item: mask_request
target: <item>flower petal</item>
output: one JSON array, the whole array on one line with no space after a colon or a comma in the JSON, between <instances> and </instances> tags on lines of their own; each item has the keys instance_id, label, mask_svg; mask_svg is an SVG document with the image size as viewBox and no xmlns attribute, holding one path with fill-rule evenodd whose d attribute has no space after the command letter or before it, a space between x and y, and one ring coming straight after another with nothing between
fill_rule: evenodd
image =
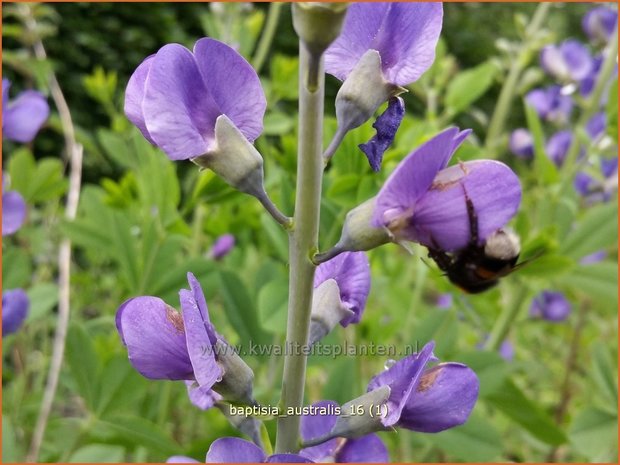
<instances>
[{"instance_id":1,"label":"flower petal","mask_svg":"<svg viewBox=\"0 0 620 465\"><path fill-rule=\"evenodd\" d=\"M322 437L331 432L337 420L337 415L333 415L329 414L325 415L318 413L315 415L302 415L300 427L302 440L307 441ZM323 462L330 458L333 458L339 443L337 439L332 439L319 445L305 448L300 451L301 455L315 462ZM316 409L323 407L327 408L339 405L332 401L320 401L312 404Z\"/></svg>"},{"instance_id":2,"label":"flower petal","mask_svg":"<svg viewBox=\"0 0 620 465\"><path fill-rule=\"evenodd\" d=\"M44 95L36 91L24 91L3 110L3 135L11 140L23 143L31 142L47 119L49 115L49 106Z\"/></svg>"},{"instance_id":3,"label":"flower petal","mask_svg":"<svg viewBox=\"0 0 620 465\"><path fill-rule=\"evenodd\" d=\"M411 395L402 413L399 425L408 429L421 432L435 433L464 423L469 416L478 398L479 382L475 372L466 366L458 363L442 363L426 371L423 375L415 393Z\"/></svg>"},{"instance_id":4,"label":"flower petal","mask_svg":"<svg viewBox=\"0 0 620 465\"><path fill-rule=\"evenodd\" d=\"M178 44L170 44L162 47L151 61L142 106L146 127L153 141L173 160L189 159L206 153L214 144L214 130L216 118L222 113L207 90L195 59L190 51Z\"/></svg>"},{"instance_id":5,"label":"flower petal","mask_svg":"<svg viewBox=\"0 0 620 465\"><path fill-rule=\"evenodd\" d=\"M402 410L418 384L426 364L434 357L432 352L434 348L434 342L428 342L419 353L411 355L405 358L400 360L383 372L373 377L369 383L367 390L369 392L385 385L389 386L391 390L387 403L387 415L381 419L384 426L392 426L399 420Z\"/></svg>"},{"instance_id":6,"label":"flower petal","mask_svg":"<svg viewBox=\"0 0 620 465\"><path fill-rule=\"evenodd\" d=\"M359 438L347 439L337 455L336 462L341 463L389 463L389 455L386 447L377 434L370 434Z\"/></svg>"},{"instance_id":7,"label":"flower petal","mask_svg":"<svg viewBox=\"0 0 620 465\"><path fill-rule=\"evenodd\" d=\"M518 128L511 133L509 144L511 152L517 156L524 159L531 159L534 155L534 141L530 132L526 129L522 128Z\"/></svg>"},{"instance_id":8,"label":"flower petal","mask_svg":"<svg viewBox=\"0 0 620 465\"><path fill-rule=\"evenodd\" d=\"M389 82L399 85L404 86L417 80L431 65L435 58L435 50L442 27L443 8L441 3L404 2L402 3L391 3L381 27L370 48L378 50L381 56L383 73Z\"/></svg>"},{"instance_id":9,"label":"flower petal","mask_svg":"<svg viewBox=\"0 0 620 465\"><path fill-rule=\"evenodd\" d=\"M144 296L127 300L119 308L116 315L116 325L123 343L127 348L130 362L139 373L148 378L155 379L188 380L193 378L193 370L187 350L185 339L183 320L180 314L162 300L156 297Z\"/></svg>"},{"instance_id":10,"label":"flower petal","mask_svg":"<svg viewBox=\"0 0 620 465\"><path fill-rule=\"evenodd\" d=\"M557 132L551 136L545 146L546 154L558 167L562 166L573 140L573 133L569 130L563 130Z\"/></svg>"},{"instance_id":11,"label":"flower petal","mask_svg":"<svg viewBox=\"0 0 620 465\"><path fill-rule=\"evenodd\" d=\"M202 410L207 410L215 405L216 402L222 400L222 396L210 389L201 387L193 380L185 381L188 392L189 399L192 404Z\"/></svg>"},{"instance_id":12,"label":"flower petal","mask_svg":"<svg viewBox=\"0 0 620 465\"><path fill-rule=\"evenodd\" d=\"M137 126L143 135L150 143L155 144L146 126L143 109L142 107L144 98L147 79L151 65L155 55L151 55L144 60L138 67L131 76L126 87L124 109L125 114L132 123Z\"/></svg>"},{"instance_id":13,"label":"flower petal","mask_svg":"<svg viewBox=\"0 0 620 465\"><path fill-rule=\"evenodd\" d=\"M385 226L396 217L405 213L412 209L417 201L430 187L437 173L446 166L458 144L454 140L461 141L458 128L453 127L445 130L423 144L406 157L401 162L388 178L377 196L375 209L373 213L372 225L376 227Z\"/></svg>"},{"instance_id":14,"label":"flower petal","mask_svg":"<svg viewBox=\"0 0 620 465\"><path fill-rule=\"evenodd\" d=\"M571 304L561 292L557 292L546 290L538 295L532 302L530 309L530 317L538 317L551 322L561 322L567 319L571 312Z\"/></svg>"},{"instance_id":15,"label":"flower petal","mask_svg":"<svg viewBox=\"0 0 620 465\"><path fill-rule=\"evenodd\" d=\"M26 204L22 196L17 191L9 191L2 194L2 236L10 235L18 231L25 221L26 215Z\"/></svg>"},{"instance_id":16,"label":"flower petal","mask_svg":"<svg viewBox=\"0 0 620 465\"><path fill-rule=\"evenodd\" d=\"M314 285L315 288L328 279L334 279L338 285L341 299L345 306L354 313L340 322L343 327L345 327L352 323L358 323L360 320L365 307L370 288L370 267L367 255L363 252L345 252L326 262L320 265L315 272Z\"/></svg>"},{"instance_id":17,"label":"flower petal","mask_svg":"<svg viewBox=\"0 0 620 465\"><path fill-rule=\"evenodd\" d=\"M282 454L275 454L269 457L266 461L268 463L314 463L313 461L299 455L295 454L289 454L286 453Z\"/></svg>"},{"instance_id":18,"label":"flower petal","mask_svg":"<svg viewBox=\"0 0 620 465\"><path fill-rule=\"evenodd\" d=\"M216 239L209 253L210 257L216 260L218 260L224 257L231 251L235 244L235 237L231 234L224 234Z\"/></svg>"},{"instance_id":19,"label":"flower petal","mask_svg":"<svg viewBox=\"0 0 620 465\"><path fill-rule=\"evenodd\" d=\"M341 33L336 41L331 44L325 54L325 68L326 72L344 81L360 59L369 49L382 24L386 13L390 7L390 3L352 3L348 7Z\"/></svg>"},{"instance_id":20,"label":"flower petal","mask_svg":"<svg viewBox=\"0 0 620 465\"><path fill-rule=\"evenodd\" d=\"M166 463L200 463L200 462L190 457L184 456L172 456L167 459Z\"/></svg>"},{"instance_id":21,"label":"flower petal","mask_svg":"<svg viewBox=\"0 0 620 465\"><path fill-rule=\"evenodd\" d=\"M440 172L435 179L432 187L417 203L407 234L418 242L428 247L439 248L445 251L455 251L466 247L471 240L471 226L465 198L465 191L471 201L477 217L479 241L484 241L490 234L503 227L517 212L521 198L521 188L519 179L509 167L500 162L489 160L477 160L454 165Z\"/></svg>"},{"instance_id":22,"label":"flower petal","mask_svg":"<svg viewBox=\"0 0 620 465\"><path fill-rule=\"evenodd\" d=\"M21 289L15 289L3 292L2 297L2 333L3 337L15 332L21 327L27 316L30 304L29 299L25 291Z\"/></svg>"},{"instance_id":23,"label":"flower petal","mask_svg":"<svg viewBox=\"0 0 620 465\"><path fill-rule=\"evenodd\" d=\"M405 112L404 101L399 97L394 97L389 100L387 109L381 114L373 124L373 126L376 130L376 135L371 138L367 143L359 144L359 148L364 152L368 159L371 167L377 173L380 169L384 153L392 143L404 116Z\"/></svg>"},{"instance_id":24,"label":"flower petal","mask_svg":"<svg viewBox=\"0 0 620 465\"><path fill-rule=\"evenodd\" d=\"M236 51L224 43L208 38L197 40L194 49L194 55L205 84L210 94L222 113L228 117L251 143L261 134L263 128L263 118L266 108L266 99L258 76L250 64Z\"/></svg>"},{"instance_id":25,"label":"flower petal","mask_svg":"<svg viewBox=\"0 0 620 465\"><path fill-rule=\"evenodd\" d=\"M586 130L588 134L592 140L596 140L599 136L603 135L607 126L607 121L605 112L599 112L594 115L590 118L586 124Z\"/></svg>"},{"instance_id":26,"label":"flower petal","mask_svg":"<svg viewBox=\"0 0 620 465\"><path fill-rule=\"evenodd\" d=\"M592 56L586 47L577 40L567 40L561 44L560 48L564 60L571 76L573 80L580 81L589 75L593 67Z\"/></svg>"},{"instance_id":27,"label":"flower petal","mask_svg":"<svg viewBox=\"0 0 620 465\"><path fill-rule=\"evenodd\" d=\"M265 461L266 457L264 453L259 447L252 443L243 439L234 437L226 437L215 440L211 445L206 456L206 463L260 463Z\"/></svg>"}]
</instances>

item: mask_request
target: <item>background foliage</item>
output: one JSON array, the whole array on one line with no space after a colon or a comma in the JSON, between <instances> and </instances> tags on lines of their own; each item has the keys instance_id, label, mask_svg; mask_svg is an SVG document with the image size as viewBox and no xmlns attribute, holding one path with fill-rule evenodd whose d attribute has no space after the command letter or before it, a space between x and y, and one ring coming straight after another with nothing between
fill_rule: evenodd
<instances>
[{"instance_id":1,"label":"background foliage","mask_svg":"<svg viewBox=\"0 0 620 465\"><path fill-rule=\"evenodd\" d=\"M42 397L56 318L56 249L62 237L70 237L75 247L72 281L72 317L61 381L40 459L47 462L160 461L180 452L202 460L211 442L222 435L237 435L217 410L201 412L189 404L183 383L149 382L133 370L113 324L117 306L131 295L157 295L175 307L189 269L202 281L214 323L230 341L282 342L285 328L288 247L285 234L261 209L260 204L234 191L209 171L199 173L191 163L171 163L161 152L150 146L122 115L125 82L140 61L167 42L189 45L206 34L238 44L240 52L251 59L269 5L143 4L37 4L35 11L50 60L35 61L19 18L9 6L3 8L3 73L17 89L36 87L46 92L47 73L53 69L67 98L85 152L83 185L77 221L61 220L67 185L59 119L55 114L32 145L3 144L3 169L30 206L27 225L16 235L3 240L3 289L27 288L32 304L27 323L20 332L3 340L3 462L23 460ZM435 339L439 358L467 363L481 378L481 397L468 424L440 434L382 433L393 461L616 461L617 451L617 200L588 206L571 189L560 192L564 174L538 158L534 163L518 160L507 151L508 131L495 154L483 150L486 129L511 60L510 50L523 39L523 30L536 4L458 4L446 3L442 39L434 66L405 96L408 113L379 174L372 173L356 146L374 134L369 122L348 136L325 176L320 235L322 249L336 243L346 211L375 194L397 162L429 136L451 124L474 128L475 135L457 154L458 159L499 158L513 167L523 181L523 205L513 225L522 238L526 257L542 249L545 254L489 292L476 296L463 295L424 260L424 249L416 247L413 256L393 244L370 252L373 286L365 315L357 327L333 333L327 342L382 343L400 347ZM292 214L296 147L297 47L288 7L284 8L268 58L260 73L269 103L264 134L256 143L266 162L267 189L283 211ZM306 396L308 403L327 398L343 403L365 391L367 379L383 368L386 359L369 357L310 358ZM538 46L572 36L585 40L579 23L589 4L560 4L552 8ZM530 319L526 313L533 296L543 289L563 290L573 302L573 315L561 325ZM478 349L505 307L517 304L520 312L507 337L517 350L513 361L505 361L497 352ZM282 360L251 356L247 361L256 372L256 398L275 405L279 398ZM532 52L527 80L521 82L506 128L540 125L534 114L526 118L521 99L528 90L547 81ZM239 245L220 263L208 259L205 253L218 235L231 232ZM328 76L326 108L331 115L339 82ZM585 267L578 260L603 248L608 259ZM450 309L436 309L436 298L447 291L455 298ZM617 138L617 106L609 105L610 134ZM327 116L326 143L335 129L334 116ZM275 424L267 424L273 439Z\"/></svg>"}]
</instances>

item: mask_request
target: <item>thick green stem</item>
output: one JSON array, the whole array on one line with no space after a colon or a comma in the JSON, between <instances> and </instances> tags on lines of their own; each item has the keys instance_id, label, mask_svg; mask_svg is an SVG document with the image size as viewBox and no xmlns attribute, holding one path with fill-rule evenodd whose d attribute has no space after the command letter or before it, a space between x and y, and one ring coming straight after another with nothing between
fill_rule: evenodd
<instances>
[{"instance_id":1,"label":"thick green stem","mask_svg":"<svg viewBox=\"0 0 620 465\"><path fill-rule=\"evenodd\" d=\"M507 77L502 88L488 128L485 147L490 154L495 152L498 144L498 140L503 130L515 93L516 88L520 80L522 72L528 63L527 56L531 53L530 49L531 45L528 41L533 37L543 24L552 5L553 4L549 2L539 4L535 13L525 33L526 37L526 41L521 48L516 58L512 63Z\"/></svg>"},{"instance_id":2,"label":"thick green stem","mask_svg":"<svg viewBox=\"0 0 620 465\"><path fill-rule=\"evenodd\" d=\"M285 4L281 2L272 2L270 4L266 22L254 56L252 60L252 64L257 73L259 73L265 61L274 38L278 23L278 21L282 7Z\"/></svg>"},{"instance_id":3,"label":"thick green stem","mask_svg":"<svg viewBox=\"0 0 620 465\"><path fill-rule=\"evenodd\" d=\"M278 419L276 446L276 453L296 452L300 448L299 431L300 417L296 415L285 416L289 408L298 408L303 405L303 401L307 356L302 348L307 345L312 302L313 286L315 267L311 260L312 255L317 251L321 188L323 168L322 147L322 132L324 89L323 59L310 54L300 42L299 136L296 199L293 229L289 235L290 273L287 331L281 399L280 406L284 415ZM307 86L307 82L317 82L317 88L311 92ZM318 76L307 76L310 69L317 71Z\"/></svg>"},{"instance_id":4,"label":"thick green stem","mask_svg":"<svg viewBox=\"0 0 620 465\"><path fill-rule=\"evenodd\" d=\"M525 301L526 291L522 285L518 284L514 289L510 303L505 307L496 322L491 332L485 347L489 350L497 351L506 337L509 331L511 326L517 317L524 301Z\"/></svg>"}]
</instances>

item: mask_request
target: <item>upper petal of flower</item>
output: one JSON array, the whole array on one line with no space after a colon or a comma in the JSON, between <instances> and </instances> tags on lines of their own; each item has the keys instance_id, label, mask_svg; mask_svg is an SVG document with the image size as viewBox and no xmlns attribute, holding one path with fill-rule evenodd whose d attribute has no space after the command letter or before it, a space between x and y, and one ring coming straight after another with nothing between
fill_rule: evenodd
<instances>
[{"instance_id":1,"label":"upper petal of flower","mask_svg":"<svg viewBox=\"0 0 620 465\"><path fill-rule=\"evenodd\" d=\"M306 458L300 455L287 453L281 454L275 454L270 456L266 461L268 463L313 463L313 461Z\"/></svg>"},{"instance_id":2,"label":"upper petal of flower","mask_svg":"<svg viewBox=\"0 0 620 465\"><path fill-rule=\"evenodd\" d=\"M147 79L152 62L155 55L151 55L144 60L138 67L131 76L126 87L125 96L124 111L128 119L135 125L136 125L146 139L151 143L156 145L151 136L146 126L143 108L143 104Z\"/></svg>"},{"instance_id":3,"label":"upper petal of flower","mask_svg":"<svg viewBox=\"0 0 620 465\"><path fill-rule=\"evenodd\" d=\"M30 304L26 292L21 289L15 289L13 290L4 291L2 295L2 331L3 337L15 332L20 328L27 316Z\"/></svg>"},{"instance_id":4,"label":"upper petal of flower","mask_svg":"<svg viewBox=\"0 0 620 465\"><path fill-rule=\"evenodd\" d=\"M150 63L142 107L146 128L152 139L172 160L188 159L204 154L214 146L214 130L216 118L222 113L208 91L193 54L183 46L176 44L167 44L159 50Z\"/></svg>"},{"instance_id":5,"label":"upper petal of flower","mask_svg":"<svg viewBox=\"0 0 620 465\"><path fill-rule=\"evenodd\" d=\"M28 90L21 93L16 99L9 103L6 107L3 104L3 135L9 139L23 143L31 142L49 116L49 106L44 95L37 91Z\"/></svg>"},{"instance_id":6,"label":"upper petal of flower","mask_svg":"<svg viewBox=\"0 0 620 465\"><path fill-rule=\"evenodd\" d=\"M419 383L424 369L427 363L434 357L432 352L434 347L434 342L430 342L417 354L413 354L405 358L400 360L383 372L372 378L368 386L367 391L372 391L387 384L391 390L387 403L387 415L382 418L382 423L386 426L392 426L399 420L402 410Z\"/></svg>"},{"instance_id":7,"label":"upper petal of flower","mask_svg":"<svg viewBox=\"0 0 620 465\"><path fill-rule=\"evenodd\" d=\"M418 202L407 231L407 236L426 246L438 248L447 251L455 251L466 247L471 240L471 226L466 204L466 193L472 203L477 217L479 241L484 241L490 234L503 227L517 212L521 198L521 188L519 179L513 171L503 163L491 160L476 160L449 167L439 173L428 191Z\"/></svg>"},{"instance_id":8,"label":"upper petal of flower","mask_svg":"<svg viewBox=\"0 0 620 465\"><path fill-rule=\"evenodd\" d=\"M206 456L206 463L258 463L265 462L266 458L265 454L259 447L252 443L243 439L234 437L226 437L215 440L211 445Z\"/></svg>"},{"instance_id":9,"label":"upper petal of flower","mask_svg":"<svg viewBox=\"0 0 620 465\"><path fill-rule=\"evenodd\" d=\"M351 310L355 313L341 322L343 328L350 324L359 322L365 307L370 288L370 268L368 258L364 252L345 252L326 262L320 265L315 272L314 285L315 288L328 279L334 279L338 285L342 302Z\"/></svg>"},{"instance_id":10,"label":"upper petal of flower","mask_svg":"<svg viewBox=\"0 0 620 465\"><path fill-rule=\"evenodd\" d=\"M136 370L147 378L156 379L187 380L193 379L194 375L185 340L185 330L182 317L176 310L169 306L162 300L156 297L144 296L127 300L119 308L116 315L116 326L123 343L127 348L130 361Z\"/></svg>"},{"instance_id":11,"label":"upper petal of flower","mask_svg":"<svg viewBox=\"0 0 620 465\"><path fill-rule=\"evenodd\" d=\"M457 363L442 363L424 372L414 392L409 398L402 412L398 425L416 431L434 433L462 424L467 420L478 398L479 382L475 373L467 366Z\"/></svg>"},{"instance_id":12,"label":"upper petal of flower","mask_svg":"<svg viewBox=\"0 0 620 465\"><path fill-rule=\"evenodd\" d=\"M459 132L458 128L453 127L445 130L426 142L402 160L386 181L384 185L377 195L375 209L373 213L372 224L376 227L386 226L394 219L404 214L409 214L416 203L429 188L438 172L446 166L454 152L470 131Z\"/></svg>"},{"instance_id":13,"label":"upper petal of flower","mask_svg":"<svg viewBox=\"0 0 620 465\"><path fill-rule=\"evenodd\" d=\"M251 143L261 134L263 128L263 118L266 108L266 99L256 72L246 60L237 52L229 46L219 41L208 38L197 40L194 49L194 55L205 84L210 94L222 113L228 117Z\"/></svg>"},{"instance_id":14,"label":"upper petal of flower","mask_svg":"<svg viewBox=\"0 0 620 465\"><path fill-rule=\"evenodd\" d=\"M26 204L21 194L15 191L9 191L2 194L2 236L13 234L22 226L26 217Z\"/></svg>"},{"instance_id":15,"label":"upper petal of flower","mask_svg":"<svg viewBox=\"0 0 620 465\"><path fill-rule=\"evenodd\" d=\"M378 435L374 434L371 434L358 438L347 439L335 458L337 463L389 463L389 457L387 449L385 445Z\"/></svg>"}]
</instances>

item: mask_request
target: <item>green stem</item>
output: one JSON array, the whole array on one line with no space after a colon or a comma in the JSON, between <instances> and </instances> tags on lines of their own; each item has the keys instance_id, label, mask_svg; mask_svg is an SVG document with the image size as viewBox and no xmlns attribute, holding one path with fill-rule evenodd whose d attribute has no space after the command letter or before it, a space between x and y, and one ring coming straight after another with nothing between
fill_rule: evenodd
<instances>
[{"instance_id":1,"label":"green stem","mask_svg":"<svg viewBox=\"0 0 620 465\"><path fill-rule=\"evenodd\" d=\"M530 54L531 45L528 40L535 35L542 25L552 5L551 1L539 4L525 33L525 42L522 46L517 56L512 63L507 77L502 88L488 128L486 139L485 147L489 154L494 153L496 149L508 115L515 93L516 88L520 80L521 75L529 60L527 58Z\"/></svg>"},{"instance_id":2,"label":"green stem","mask_svg":"<svg viewBox=\"0 0 620 465\"><path fill-rule=\"evenodd\" d=\"M301 349L307 344L311 310L315 266L310 259L317 249L322 175L323 171L322 146L322 132L324 89L323 59L310 54L300 41L299 137L296 197L294 220L294 228L289 234L290 274L287 330L281 400L280 406L284 415L289 408L297 408L303 405L304 387L307 357ZM295 452L300 448L299 429L300 417L295 415L285 416L278 418L276 446L276 453ZM307 86L306 82L317 82L317 89L311 92ZM309 69L316 69L319 76L308 76ZM319 63L311 63L316 59Z\"/></svg>"},{"instance_id":3,"label":"green stem","mask_svg":"<svg viewBox=\"0 0 620 465\"><path fill-rule=\"evenodd\" d=\"M577 159L579 155L580 141L577 135L579 128L585 128L588 122L600 108L600 103L606 88L609 84L617 62L618 44L618 27L616 26L615 30L608 43L608 47L605 58L593 90L576 125L577 130L573 138L565 159L563 166L564 174L562 177L562 187L559 192L564 191L567 187L572 185L573 177L579 166Z\"/></svg>"},{"instance_id":4,"label":"green stem","mask_svg":"<svg viewBox=\"0 0 620 465\"><path fill-rule=\"evenodd\" d=\"M254 56L252 60L252 64L257 73L259 73L265 61L272 43L276 31L281 10L284 3L280 2L272 2L270 4L264 29L260 39Z\"/></svg>"},{"instance_id":5,"label":"green stem","mask_svg":"<svg viewBox=\"0 0 620 465\"><path fill-rule=\"evenodd\" d=\"M513 323L517 317L522 306L525 300L526 290L522 285L518 284L515 288L510 302L503 310L492 329L488 340L485 346L487 350L497 351L506 337Z\"/></svg>"}]
</instances>

